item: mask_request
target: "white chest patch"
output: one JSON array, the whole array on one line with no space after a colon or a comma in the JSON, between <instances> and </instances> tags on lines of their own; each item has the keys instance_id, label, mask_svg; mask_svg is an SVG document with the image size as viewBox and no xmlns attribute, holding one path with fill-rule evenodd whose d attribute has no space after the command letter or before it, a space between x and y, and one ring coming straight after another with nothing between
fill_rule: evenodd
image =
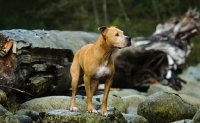
<instances>
[{"instance_id":1,"label":"white chest patch","mask_svg":"<svg viewBox=\"0 0 200 123\"><path fill-rule=\"evenodd\" d=\"M110 71L108 67L103 67L105 66L101 67L98 69L96 74L94 78L97 79L104 77L109 74Z\"/></svg>"}]
</instances>

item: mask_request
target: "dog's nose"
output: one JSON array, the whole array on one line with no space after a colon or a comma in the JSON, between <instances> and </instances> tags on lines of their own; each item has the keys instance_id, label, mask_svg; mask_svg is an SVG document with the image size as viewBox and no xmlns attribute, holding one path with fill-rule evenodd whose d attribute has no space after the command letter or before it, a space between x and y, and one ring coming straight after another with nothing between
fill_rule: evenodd
<instances>
[{"instance_id":1,"label":"dog's nose","mask_svg":"<svg viewBox=\"0 0 200 123\"><path fill-rule=\"evenodd\" d=\"M127 36L126 35L126 39L129 41L131 41L131 37Z\"/></svg>"},{"instance_id":2,"label":"dog's nose","mask_svg":"<svg viewBox=\"0 0 200 123\"><path fill-rule=\"evenodd\" d=\"M131 46L131 37L127 36L126 35L126 39L128 42L127 46Z\"/></svg>"}]
</instances>

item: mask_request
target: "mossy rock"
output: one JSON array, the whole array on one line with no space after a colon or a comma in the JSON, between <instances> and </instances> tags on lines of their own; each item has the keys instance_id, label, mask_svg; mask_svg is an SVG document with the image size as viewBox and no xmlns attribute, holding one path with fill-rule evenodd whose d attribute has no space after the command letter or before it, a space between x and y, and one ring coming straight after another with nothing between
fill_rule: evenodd
<instances>
[{"instance_id":1,"label":"mossy rock","mask_svg":"<svg viewBox=\"0 0 200 123\"><path fill-rule=\"evenodd\" d=\"M5 103L5 102L7 99L6 93L4 91L0 90L0 103Z\"/></svg>"},{"instance_id":2,"label":"mossy rock","mask_svg":"<svg viewBox=\"0 0 200 123\"><path fill-rule=\"evenodd\" d=\"M48 112L44 114L41 114L40 121L43 123L55 122L55 123L59 122L74 123L126 123L126 121L121 112L114 108L111 109L113 110L108 112L112 112L108 115L108 117L101 116L100 114L93 114L85 113L75 112L71 112L68 110L53 110Z\"/></svg>"},{"instance_id":3,"label":"mossy rock","mask_svg":"<svg viewBox=\"0 0 200 123\"><path fill-rule=\"evenodd\" d=\"M200 121L200 109L199 109L194 116L192 120L192 123L199 123Z\"/></svg>"},{"instance_id":4,"label":"mossy rock","mask_svg":"<svg viewBox=\"0 0 200 123\"><path fill-rule=\"evenodd\" d=\"M13 114L1 106L0 107L0 122L3 123L20 123L18 119L13 116Z\"/></svg>"},{"instance_id":5,"label":"mossy rock","mask_svg":"<svg viewBox=\"0 0 200 123\"><path fill-rule=\"evenodd\" d=\"M159 92L154 94L153 94L148 97L147 98L144 102L142 102L138 105L138 109L137 111L138 115L140 115L144 117L148 120L149 123L168 123L184 119L192 119L195 114L197 110L198 109L194 106L183 100L179 95L173 93L169 93Z\"/></svg>"}]
</instances>

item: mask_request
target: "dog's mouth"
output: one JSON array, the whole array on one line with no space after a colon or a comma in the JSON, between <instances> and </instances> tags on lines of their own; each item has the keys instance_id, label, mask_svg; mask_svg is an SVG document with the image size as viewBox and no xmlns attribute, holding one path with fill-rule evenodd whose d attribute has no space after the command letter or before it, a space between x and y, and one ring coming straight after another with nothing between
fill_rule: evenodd
<instances>
[{"instance_id":1,"label":"dog's mouth","mask_svg":"<svg viewBox=\"0 0 200 123\"><path fill-rule=\"evenodd\" d=\"M127 47L131 46L131 41L128 41Z\"/></svg>"}]
</instances>

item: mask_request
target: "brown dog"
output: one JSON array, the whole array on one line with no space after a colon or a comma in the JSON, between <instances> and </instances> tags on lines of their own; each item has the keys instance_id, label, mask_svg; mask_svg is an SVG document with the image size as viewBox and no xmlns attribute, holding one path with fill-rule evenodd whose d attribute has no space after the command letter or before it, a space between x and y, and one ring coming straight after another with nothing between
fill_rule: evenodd
<instances>
[{"instance_id":1,"label":"brown dog","mask_svg":"<svg viewBox=\"0 0 200 123\"><path fill-rule=\"evenodd\" d=\"M111 55L114 48L123 48L131 45L131 38L127 36L124 36L123 31L122 31L115 27L110 27L110 28L103 26L98 28L98 29L101 33L101 35L94 44L89 44L84 46L79 50L77 52L74 57L70 70L72 78L72 90L71 105L70 110L74 112L78 111L78 109L75 104L75 96L77 89L80 74L83 69L84 75L84 80L87 99L88 111L90 113L98 113L94 107L92 103L92 99L93 95L97 89L99 84L99 80L101 79L105 79L105 86L104 93L101 110L102 115L107 116L107 100L109 91L112 84L112 79L115 71L114 68L114 63L112 58Z\"/></svg>"}]
</instances>

